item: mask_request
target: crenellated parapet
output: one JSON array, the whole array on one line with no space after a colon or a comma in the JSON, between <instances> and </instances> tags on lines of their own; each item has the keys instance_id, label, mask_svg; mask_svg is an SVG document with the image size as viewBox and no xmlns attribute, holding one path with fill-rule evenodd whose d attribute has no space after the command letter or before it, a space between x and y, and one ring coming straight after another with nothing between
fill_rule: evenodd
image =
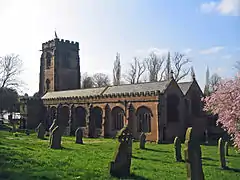
<instances>
[{"instance_id":1,"label":"crenellated parapet","mask_svg":"<svg viewBox=\"0 0 240 180\"><path fill-rule=\"evenodd\" d=\"M57 39L46 41L48 42L42 43L42 49L51 49L57 46L58 45L63 46L67 47L66 46L73 48L79 49L79 42L72 41L68 40L61 39L55 38Z\"/></svg>"}]
</instances>

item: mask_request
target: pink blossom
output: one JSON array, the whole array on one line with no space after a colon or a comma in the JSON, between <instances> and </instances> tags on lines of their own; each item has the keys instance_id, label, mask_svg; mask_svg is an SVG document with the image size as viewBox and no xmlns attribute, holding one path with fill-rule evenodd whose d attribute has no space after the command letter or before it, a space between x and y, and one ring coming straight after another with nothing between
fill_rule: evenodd
<instances>
[{"instance_id":1,"label":"pink blossom","mask_svg":"<svg viewBox=\"0 0 240 180\"><path fill-rule=\"evenodd\" d=\"M205 103L204 110L206 111L210 111L214 114L218 114L218 117L217 124L221 123L224 130L225 130L230 134L233 139L235 147L239 148L240 150L240 77L238 74L237 77L233 79L230 79L222 81L219 85L216 91L214 92L209 96L204 98L203 100Z\"/></svg>"}]
</instances>

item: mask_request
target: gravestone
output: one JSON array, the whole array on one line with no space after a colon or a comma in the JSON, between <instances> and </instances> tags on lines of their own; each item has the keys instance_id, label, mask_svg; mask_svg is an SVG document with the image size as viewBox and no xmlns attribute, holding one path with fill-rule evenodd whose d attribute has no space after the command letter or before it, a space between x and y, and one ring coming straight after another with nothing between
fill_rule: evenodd
<instances>
[{"instance_id":1,"label":"gravestone","mask_svg":"<svg viewBox=\"0 0 240 180\"><path fill-rule=\"evenodd\" d=\"M83 135L83 131L80 127L75 131L76 143L79 144L83 144L83 139L82 141Z\"/></svg>"},{"instance_id":2,"label":"gravestone","mask_svg":"<svg viewBox=\"0 0 240 180\"><path fill-rule=\"evenodd\" d=\"M175 137L174 142L175 156L175 158L177 162L181 162L182 161L181 150L181 141L179 137Z\"/></svg>"},{"instance_id":3,"label":"gravestone","mask_svg":"<svg viewBox=\"0 0 240 180\"><path fill-rule=\"evenodd\" d=\"M25 132L27 136L30 135L29 129L28 131L26 128Z\"/></svg>"},{"instance_id":4,"label":"gravestone","mask_svg":"<svg viewBox=\"0 0 240 180\"><path fill-rule=\"evenodd\" d=\"M204 174L202 169L201 152L201 148L199 142L198 142L196 137L192 128L188 128L186 132L185 141L185 147L184 152L185 156L185 160L187 171L187 179L200 180L204 180Z\"/></svg>"},{"instance_id":5,"label":"gravestone","mask_svg":"<svg viewBox=\"0 0 240 180\"><path fill-rule=\"evenodd\" d=\"M131 160L132 154L132 141L133 137L128 127L124 127L120 132L118 138L119 144L116 152L114 161L110 162L110 173L112 176L119 177L126 177L130 175Z\"/></svg>"},{"instance_id":6,"label":"gravestone","mask_svg":"<svg viewBox=\"0 0 240 180\"><path fill-rule=\"evenodd\" d=\"M146 137L145 133L143 131L140 136L140 149L145 149Z\"/></svg>"},{"instance_id":7,"label":"gravestone","mask_svg":"<svg viewBox=\"0 0 240 180\"><path fill-rule=\"evenodd\" d=\"M70 136L70 130L71 132L70 126L68 126L65 128L64 135L66 136Z\"/></svg>"},{"instance_id":8,"label":"gravestone","mask_svg":"<svg viewBox=\"0 0 240 180\"><path fill-rule=\"evenodd\" d=\"M225 157L224 146L224 142L222 138L219 138L218 143L218 150L219 156L220 160L219 158L220 161L220 165L222 169L226 169L227 168L226 163Z\"/></svg>"},{"instance_id":9,"label":"gravestone","mask_svg":"<svg viewBox=\"0 0 240 180\"><path fill-rule=\"evenodd\" d=\"M38 134L37 133L37 138L42 139L44 139L45 132L45 128L43 124L44 123L40 123L36 129L36 130Z\"/></svg>"},{"instance_id":10,"label":"gravestone","mask_svg":"<svg viewBox=\"0 0 240 180\"><path fill-rule=\"evenodd\" d=\"M228 142L225 142L224 149L225 147L225 155L228 156L229 156L228 147L229 146Z\"/></svg>"},{"instance_id":11,"label":"gravestone","mask_svg":"<svg viewBox=\"0 0 240 180\"><path fill-rule=\"evenodd\" d=\"M61 140L63 133L65 129L65 127L61 126L56 126L53 130L51 134L50 143L50 148L55 149L61 149Z\"/></svg>"}]
</instances>

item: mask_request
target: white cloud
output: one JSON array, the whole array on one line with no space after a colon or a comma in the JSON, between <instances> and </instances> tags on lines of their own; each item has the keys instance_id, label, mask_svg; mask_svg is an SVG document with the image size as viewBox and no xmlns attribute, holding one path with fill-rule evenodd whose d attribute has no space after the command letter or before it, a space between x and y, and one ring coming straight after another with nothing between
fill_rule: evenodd
<instances>
[{"instance_id":1,"label":"white cloud","mask_svg":"<svg viewBox=\"0 0 240 180\"><path fill-rule=\"evenodd\" d=\"M216 12L223 15L240 16L240 0L221 0L219 1L214 1L208 2L201 4L200 8L202 12L207 13Z\"/></svg>"},{"instance_id":2,"label":"white cloud","mask_svg":"<svg viewBox=\"0 0 240 180\"><path fill-rule=\"evenodd\" d=\"M215 9L217 5L217 3L212 1L213 2L205 3L201 4L201 8L200 6L201 11L205 13L209 13L215 10Z\"/></svg>"},{"instance_id":3,"label":"white cloud","mask_svg":"<svg viewBox=\"0 0 240 180\"><path fill-rule=\"evenodd\" d=\"M167 55L167 53L171 50L168 48L150 48L146 50L142 49L136 50L135 53L136 56L145 57L146 57L151 53L153 52L154 53L159 56L166 55Z\"/></svg>"},{"instance_id":4,"label":"white cloud","mask_svg":"<svg viewBox=\"0 0 240 180\"><path fill-rule=\"evenodd\" d=\"M183 53L187 55L191 52L192 52L192 49L190 48L186 48L188 49L183 50Z\"/></svg>"},{"instance_id":5,"label":"white cloud","mask_svg":"<svg viewBox=\"0 0 240 180\"><path fill-rule=\"evenodd\" d=\"M153 52L157 55L165 55L171 50L168 48L161 49L157 48L150 48L149 50L148 48L148 53L152 53Z\"/></svg>"},{"instance_id":6,"label":"white cloud","mask_svg":"<svg viewBox=\"0 0 240 180\"><path fill-rule=\"evenodd\" d=\"M211 47L211 48L200 51L200 54L204 54L205 55L209 54L213 54L217 53L225 48L222 46L214 46L216 47Z\"/></svg>"}]
</instances>

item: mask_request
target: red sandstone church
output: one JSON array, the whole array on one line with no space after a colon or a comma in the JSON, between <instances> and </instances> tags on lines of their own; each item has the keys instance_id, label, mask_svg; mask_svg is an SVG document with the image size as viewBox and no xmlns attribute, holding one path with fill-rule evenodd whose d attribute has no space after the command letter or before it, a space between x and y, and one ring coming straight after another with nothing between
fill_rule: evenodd
<instances>
[{"instance_id":1,"label":"red sandstone church","mask_svg":"<svg viewBox=\"0 0 240 180\"><path fill-rule=\"evenodd\" d=\"M186 129L190 126L196 127L198 134L203 136L206 124L206 117L202 109L201 99L203 94L194 76L192 77L192 81L177 83L173 77L166 81L135 84L127 84L116 86L109 86L100 88L80 89L80 73L79 44L71 41L55 39L42 44L42 53L40 62L40 74L39 93L46 111L45 124L49 127L55 118L59 125L66 126L66 134L73 135L78 126L83 128L85 136L92 137L115 137L116 133L127 124L133 132L134 138L138 139L141 132L145 132L148 140L160 143L166 141L172 141L175 136L184 137Z\"/></svg>"}]
</instances>

